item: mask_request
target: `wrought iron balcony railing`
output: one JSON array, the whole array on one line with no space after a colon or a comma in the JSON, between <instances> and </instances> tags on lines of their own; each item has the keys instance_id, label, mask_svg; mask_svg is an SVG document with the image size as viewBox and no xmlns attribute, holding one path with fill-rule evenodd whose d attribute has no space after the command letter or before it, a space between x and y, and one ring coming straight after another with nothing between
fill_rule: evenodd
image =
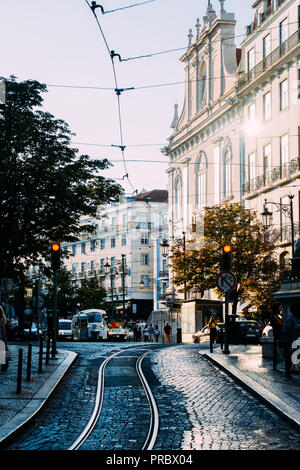
<instances>
[{"instance_id":1,"label":"wrought iron balcony railing","mask_svg":"<svg viewBox=\"0 0 300 470\"><path fill-rule=\"evenodd\" d=\"M244 183L242 187L243 195L247 195L260 190L273 184L282 179L287 179L296 173L300 171L300 156L294 159L270 170L259 176Z\"/></svg>"},{"instance_id":2,"label":"wrought iron balcony railing","mask_svg":"<svg viewBox=\"0 0 300 470\"><path fill-rule=\"evenodd\" d=\"M266 71L281 58L286 55L289 51L299 44L300 40L300 31L299 29L279 46L273 51L265 58L255 66L248 72L242 75L238 82L238 88L242 88L252 82Z\"/></svg>"}]
</instances>

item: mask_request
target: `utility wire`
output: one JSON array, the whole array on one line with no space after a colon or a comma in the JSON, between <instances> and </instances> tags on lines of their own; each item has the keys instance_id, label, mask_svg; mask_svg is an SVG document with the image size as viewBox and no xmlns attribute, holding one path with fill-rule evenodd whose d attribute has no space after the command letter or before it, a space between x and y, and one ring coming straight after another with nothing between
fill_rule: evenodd
<instances>
[{"instance_id":1,"label":"utility wire","mask_svg":"<svg viewBox=\"0 0 300 470\"><path fill-rule=\"evenodd\" d=\"M122 119L121 115L120 94L125 89L119 89L115 65L114 62L114 58L116 54L110 49L102 28L95 12L96 2L92 2L92 7L87 0L85 0L86 3L91 10L97 23L99 29L107 50L110 57L112 66L115 85L115 89L117 96L118 116L120 136L120 141L121 145L119 147L121 151L124 167L125 173L124 177L126 177L128 181L134 192L137 192L131 182L129 178L124 152L125 148L123 140Z\"/></svg>"}]
</instances>

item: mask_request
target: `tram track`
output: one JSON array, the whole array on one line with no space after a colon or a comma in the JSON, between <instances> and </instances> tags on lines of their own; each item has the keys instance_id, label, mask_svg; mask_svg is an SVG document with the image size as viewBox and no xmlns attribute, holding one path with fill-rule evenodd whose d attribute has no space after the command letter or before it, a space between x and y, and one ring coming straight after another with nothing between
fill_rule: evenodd
<instances>
[{"instance_id":1,"label":"tram track","mask_svg":"<svg viewBox=\"0 0 300 470\"><path fill-rule=\"evenodd\" d=\"M75 441L67 450L78 450L86 443L93 432L100 418L104 402L105 380L105 372L111 361L121 355L128 352L128 348L112 354L101 363L98 373L97 388L94 408L91 416L87 424ZM150 417L150 421L147 436L140 450L152 450L156 441L159 429L159 414L157 405L149 384L146 379L142 369L142 364L145 357L157 348L152 348L149 350L144 352L138 356L135 362L135 369L140 382L143 388L148 401ZM136 348L130 348L131 352Z\"/></svg>"}]
</instances>

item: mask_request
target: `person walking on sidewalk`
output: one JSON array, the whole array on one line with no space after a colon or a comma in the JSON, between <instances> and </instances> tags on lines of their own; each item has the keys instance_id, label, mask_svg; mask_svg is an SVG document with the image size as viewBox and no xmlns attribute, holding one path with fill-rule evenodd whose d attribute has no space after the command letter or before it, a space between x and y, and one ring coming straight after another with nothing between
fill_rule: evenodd
<instances>
[{"instance_id":1,"label":"person walking on sidewalk","mask_svg":"<svg viewBox=\"0 0 300 470\"><path fill-rule=\"evenodd\" d=\"M282 339L283 349L285 364L285 377L289 378L292 371L292 367L291 354L292 353L291 346L294 340L300 337L300 302L295 302L290 305L290 314L285 318L282 329Z\"/></svg>"},{"instance_id":2,"label":"person walking on sidewalk","mask_svg":"<svg viewBox=\"0 0 300 470\"><path fill-rule=\"evenodd\" d=\"M151 324L150 323L149 330L149 341L152 342L154 341L154 337L155 331L154 326Z\"/></svg>"},{"instance_id":3,"label":"person walking on sidewalk","mask_svg":"<svg viewBox=\"0 0 300 470\"><path fill-rule=\"evenodd\" d=\"M171 331L172 329L170 325L169 325L167 321L164 327L164 335L166 343L166 344L170 344L171 335Z\"/></svg>"},{"instance_id":4,"label":"person walking on sidewalk","mask_svg":"<svg viewBox=\"0 0 300 470\"><path fill-rule=\"evenodd\" d=\"M3 308L0 305L0 340L4 342L5 344L5 348L7 351L7 337L6 328L7 322ZM6 370L8 367L8 363L6 359L6 363L2 364L1 365L1 370Z\"/></svg>"},{"instance_id":5,"label":"person walking on sidewalk","mask_svg":"<svg viewBox=\"0 0 300 470\"><path fill-rule=\"evenodd\" d=\"M156 343L158 343L158 341L160 334L158 325L155 325L155 333L154 331Z\"/></svg>"},{"instance_id":6,"label":"person walking on sidewalk","mask_svg":"<svg viewBox=\"0 0 300 470\"><path fill-rule=\"evenodd\" d=\"M215 341L216 337L217 320L216 319L215 315L212 315L208 323L210 336L210 351L212 354L213 350L213 345Z\"/></svg>"},{"instance_id":7,"label":"person walking on sidewalk","mask_svg":"<svg viewBox=\"0 0 300 470\"><path fill-rule=\"evenodd\" d=\"M273 331L273 370L276 370L277 363L279 362L278 357L278 347L279 347L281 343L280 342L282 334L282 329L284 321L282 305L278 302L277 302L273 304L272 311L269 318Z\"/></svg>"}]
</instances>

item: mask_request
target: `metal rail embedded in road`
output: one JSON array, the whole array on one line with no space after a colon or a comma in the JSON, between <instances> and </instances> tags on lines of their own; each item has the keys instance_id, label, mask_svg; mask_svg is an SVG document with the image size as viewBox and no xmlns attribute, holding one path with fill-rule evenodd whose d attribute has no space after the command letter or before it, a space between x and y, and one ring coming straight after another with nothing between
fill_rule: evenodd
<instances>
[{"instance_id":1,"label":"metal rail embedded in road","mask_svg":"<svg viewBox=\"0 0 300 470\"><path fill-rule=\"evenodd\" d=\"M86 441L94 429L100 417L103 404L105 383L104 376L106 367L111 360L120 354L128 351L128 349L124 349L111 355L103 361L99 369L97 387L94 410L88 423L80 435L68 450L78 450ZM150 387L142 371L142 360L152 351L147 351L139 356L136 361L136 371L143 387L149 403L150 415L150 424L148 434L146 440L143 445L141 450L152 450L155 444L159 428L159 414L157 405Z\"/></svg>"}]
</instances>

